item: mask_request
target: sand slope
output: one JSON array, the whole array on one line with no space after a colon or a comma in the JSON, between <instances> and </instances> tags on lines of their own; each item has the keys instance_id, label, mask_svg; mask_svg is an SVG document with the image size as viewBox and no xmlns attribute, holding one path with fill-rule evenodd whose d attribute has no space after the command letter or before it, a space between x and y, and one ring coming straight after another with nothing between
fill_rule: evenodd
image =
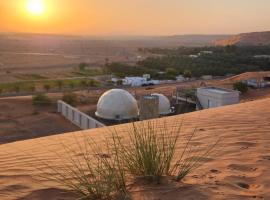
<instances>
[{"instance_id":1,"label":"sand slope","mask_svg":"<svg viewBox=\"0 0 270 200\"><path fill-rule=\"evenodd\" d=\"M207 143L217 137L222 137L221 143L219 144L217 156L208 159L206 164L185 178L183 182L176 187L171 184L158 186L136 187L132 188L132 194L135 200L150 199L172 200L181 199L199 200L208 199L214 200L219 199L241 200L244 199L270 199L270 98L266 99L214 109L206 110L168 118L167 120L173 122L175 119L181 121L184 116L183 134L190 132L194 127L198 127L198 132L196 142L201 143ZM0 200L7 200L13 199L22 200L28 199L35 200L61 199L66 200L72 199L72 195L54 183L50 182L42 182L36 179L36 175L42 173L31 166L39 167L40 162L37 158L46 160L57 165L57 161L50 150L61 152L61 142L68 144L70 146L74 145L74 136L80 139L82 132L76 132L19 142L8 144L0 145ZM89 135L98 140L105 130L103 129L96 129L94 130L86 131L82 134ZM117 128L124 128L125 126L117 126Z\"/></svg>"}]
</instances>

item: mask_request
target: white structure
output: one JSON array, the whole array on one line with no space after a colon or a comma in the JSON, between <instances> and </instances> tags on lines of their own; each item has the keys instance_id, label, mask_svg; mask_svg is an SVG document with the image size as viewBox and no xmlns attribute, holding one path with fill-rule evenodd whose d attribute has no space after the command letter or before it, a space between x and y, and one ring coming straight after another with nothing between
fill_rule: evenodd
<instances>
[{"instance_id":1,"label":"white structure","mask_svg":"<svg viewBox=\"0 0 270 200\"><path fill-rule=\"evenodd\" d=\"M251 79L243 81L245 83L250 87L257 88L264 88L269 86L270 84L269 82L263 80L257 79Z\"/></svg>"},{"instance_id":2,"label":"white structure","mask_svg":"<svg viewBox=\"0 0 270 200\"><path fill-rule=\"evenodd\" d=\"M200 51L199 55L200 53L200 55L203 54L213 54L213 51Z\"/></svg>"},{"instance_id":3,"label":"white structure","mask_svg":"<svg viewBox=\"0 0 270 200\"><path fill-rule=\"evenodd\" d=\"M179 75L175 77L176 79L176 81L180 82L184 82L186 80L184 76L183 75Z\"/></svg>"},{"instance_id":4,"label":"white structure","mask_svg":"<svg viewBox=\"0 0 270 200\"><path fill-rule=\"evenodd\" d=\"M239 103L239 92L234 90L230 90L221 88L213 87L204 87L202 88L198 88L197 91L197 97L203 109L218 107L228 105Z\"/></svg>"},{"instance_id":5,"label":"white structure","mask_svg":"<svg viewBox=\"0 0 270 200\"><path fill-rule=\"evenodd\" d=\"M67 119L82 129L88 129L95 128L104 127L105 125L93 118L83 113L77 109L66 103L60 100L57 102L57 106L58 112L62 115Z\"/></svg>"},{"instance_id":6,"label":"white structure","mask_svg":"<svg viewBox=\"0 0 270 200\"><path fill-rule=\"evenodd\" d=\"M99 99L97 106L96 116L97 116L103 119L110 120L126 120L130 119L137 118L139 112L137 102L135 98L128 92L124 90L120 89L113 89L104 93Z\"/></svg>"},{"instance_id":7,"label":"white structure","mask_svg":"<svg viewBox=\"0 0 270 200\"><path fill-rule=\"evenodd\" d=\"M133 87L152 85L159 84L159 81L157 80L149 80L150 75L149 74L145 74L144 77L126 77L121 81L123 81L123 85L128 85Z\"/></svg>"},{"instance_id":8,"label":"white structure","mask_svg":"<svg viewBox=\"0 0 270 200\"><path fill-rule=\"evenodd\" d=\"M259 58L265 59L266 58L270 59L270 55L255 55L254 58L258 58L261 59Z\"/></svg>"},{"instance_id":9,"label":"white structure","mask_svg":"<svg viewBox=\"0 0 270 200\"><path fill-rule=\"evenodd\" d=\"M123 80L123 85L129 85L134 87L135 86L142 86L142 85L147 83L147 78L141 77L125 77Z\"/></svg>"},{"instance_id":10,"label":"white structure","mask_svg":"<svg viewBox=\"0 0 270 200\"><path fill-rule=\"evenodd\" d=\"M198 58L200 56L196 55L189 55L190 58Z\"/></svg>"},{"instance_id":11,"label":"white structure","mask_svg":"<svg viewBox=\"0 0 270 200\"><path fill-rule=\"evenodd\" d=\"M204 80L212 80L213 78L213 76L211 75L204 75L200 77Z\"/></svg>"},{"instance_id":12,"label":"white structure","mask_svg":"<svg viewBox=\"0 0 270 200\"><path fill-rule=\"evenodd\" d=\"M167 115L171 113L171 111L170 102L168 98L162 94L154 93L150 95L154 96L158 96L159 100L159 114L162 115Z\"/></svg>"},{"instance_id":13,"label":"white structure","mask_svg":"<svg viewBox=\"0 0 270 200\"><path fill-rule=\"evenodd\" d=\"M150 74L143 74L143 78L147 78L145 79L150 80L151 76Z\"/></svg>"}]
</instances>

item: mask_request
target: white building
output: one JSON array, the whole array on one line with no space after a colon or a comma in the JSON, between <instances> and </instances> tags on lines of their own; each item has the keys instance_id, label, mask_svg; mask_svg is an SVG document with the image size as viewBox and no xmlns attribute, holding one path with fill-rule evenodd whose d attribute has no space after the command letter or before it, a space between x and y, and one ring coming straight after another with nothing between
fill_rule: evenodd
<instances>
[{"instance_id":1,"label":"white building","mask_svg":"<svg viewBox=\"0 0 270 200\"><path fill-rule=\"evenodd\" d=\"M211 75L204 75L200 77L204 80L212 80L213 78L213 76Z\"/></svg>"},{"instance_id":2,"label":"white building","mask_svg":"<svg viewBox=\"0 0 270 200\"><path fill-rule=\"evenodd\" d=\"M176 81L180 82L184 82L186 80L184 76L183 75L179 75L175 77L176 79Z\"/></svg>"},{"instance_id":3,"label":"white building","mask_svg":"<svg viewBox=\"0 0 270 200\"><path fill-rule=\"evenodd\" d=\"M143 76L142 77L147 79L150 80L151 79L151 75L149 74L143 74Z\"/></svg>"},{"instance_id":4,"label":"white building","mask_svg":"<svg viewBox=\"0 0 270 200\"><path fill-rule=\"evenodd\" d=\"M270 55L255 55L254 58L260 58L265 59L266 58L270 59Z\"/></svg>"},{"instance_id":5,"label":"white building","mask_svg":"<svg viewBox=\"0 0 270 200\"><path fill-rule=\"evenodd\" d=\"M203 54L213 54L213 51L200 51L200 55Z\"/></svg>"},{"instance_id":6,"label":"white building","mask_svg":"<svg viewBox=\"0 0 270 200\"><path fill-rule=\"evenodd\" d=\"M140 86L155 85L161 83L157 80L149 80L149 76L151 76L146 75L143 77L126 77L121 81L123 81L123 85L128 85L133 87Z\"/></svg>"},{"instance_id":7,"label":"white building","mask_svg":"<svg viewBox=\"0 0 270 200\"><path fill-rule=\"evenodd\" d=\"M199 101L200 105L203 109L218 107L228 105L239 103L239 91L232 90L214 87L204 87L202 88L198 88L197 91L197 97Z\"/></svg>"},{"instance_id":8,"label":"white building","mask_svg":"<svg viewBox=\"0 0 270 200\"><path fill-rule=\"evenodd\" d=\"M141 77L125 77L123 80L123 85L129 85L134 87L135 86L142 86L142 85L147 83L147 78Z\"/></svg>"},{"instance_id":9,"label":"white building","mask_svg":"<svg viewBox=\"0 0 270 200\"><path fill-rule=\"evenodd\" d=\"M269 82L259 79L251 79L243 81L245 83L250 87L255 88L264 88L269 86L270 84Z\"/></svg>"},{"instance_id":10,"label":"white building","mask_svg":"<svg viewBox=\"0 0 270 200\"><path fill-rule=\"evenodd\" d=\"M198 58L200 56L196 55L189 55L190 58Z\"/></svg>"}]
</instances>

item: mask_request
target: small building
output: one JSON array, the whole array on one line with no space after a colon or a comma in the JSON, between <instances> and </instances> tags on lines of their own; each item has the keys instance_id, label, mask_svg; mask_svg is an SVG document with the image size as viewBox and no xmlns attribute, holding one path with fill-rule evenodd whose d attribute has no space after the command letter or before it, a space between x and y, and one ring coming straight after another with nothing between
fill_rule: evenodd
<instances>
[{"instance_id":1,"label":"small building","mask_svg":"<svg viewBox=\"0 0 270 200\"><path fill-rule=\"evenodd\" d=\"M200 77L204 80L212 80L213 78L213 76L211 75L204 75Z\"/></svg>"},{"instance_id":2,"label":"small building","mask_svg":"<svg viewBox=\"0 0 270 200\"><path fill-rule=\"evenodd\" d=\"M254 58L263 59L270 59L270 55L255 55Z\"/></svg>"},{"instance_id":3,"label":"small building","mask_svg":"<svg viewBox=\"0 0 270 200\"><path fill-rule=\"evenodd\" d=\"M198 58L200 56L196 55L189 55L189 58Z\"/></svg>"},{"instance_id":4,"label":"small building","mask_svg":"<svg viewBox=\"0 0 270 200\"><path fill-rule=\"evenodd\" d=\"M211 108L235 104L239 103L239 95L240 95L239 91L231 90L222 88L214 87L203 87L197 89L197 95L198 101L199 101L202 108L203 109Z\"/></svg>"},{"instance_id":5,"label":"small building","mask_svg":"<svg viewBox=\"0 0 270 200\"><path fill-rule=\"evenodd\" d=\"M183 75L179 75L175 77L177 82L184 82L186 80L184 76Z\"/></svg>"},{"instance_id":6,"label":"small building","mask_svg":"<svg viewBox=\"0 0 270 200\"><path fill-rule=\"evenodd\" d=\"M257 79L253 78L255 79L250 79L242 81L245 83L250 87L258 89L256 88L264 88L270 86L270 83L263 78L264 79Z\"/></svg>"},{"instance_id":7,"label":"small building","mask_svg":"<svg viewBox=\"0 0 270 200\"><path fill-rule=\"evenodd\" d=\"M213 54L213 51L200 51L200 55L203 54Z\"/></svg>"},{"instance_id":8,"label":"small building","mask_svg":"<svg viewBox=\"0 0 270 200\"><path fill-rule=\"evenodd\" d=\"M124 85L133 86L131 87L146 86L155 85L160 83L159 80L151 80L150 78L150 74L144 74L144 76L142 77L126 77L123 79L122 80L122 84Z\"/></svg>"},{"instance_id":9,"label":"small building","mask_svg":"<svg viewBox=\"0 0 270 200\"><path fill-rule=\"evenodd\" d=\"M123 80L123 85L129 85L133 87L140 86L145 85L143 84L147 83L147 78L141 77L125 77Z\"/></svg>"},{"instance_id":10,"label":"small building","mask_svg":"<svg viewBox=\"0 0 270 200\"><path fill-rule=\"evenodd\" d=\"M149 74L143 74L143 76L142 77L147 79L148 80L152 79L151 78L151 75Z\"/></svg>"}]
</instances>

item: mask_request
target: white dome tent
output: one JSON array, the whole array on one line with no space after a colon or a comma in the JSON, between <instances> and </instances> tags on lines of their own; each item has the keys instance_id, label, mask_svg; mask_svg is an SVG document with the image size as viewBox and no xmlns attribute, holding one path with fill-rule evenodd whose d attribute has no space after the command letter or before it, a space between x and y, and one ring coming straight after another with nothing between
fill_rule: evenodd
<instances>
[{"instance_id":1,"label":"white dome tent","mask_svg":"<svg viewBox=\"0 0 270 200\"><path fill-rule=\"evenodd\" d=\"M129 120L135 118L137 118L139 112L137 102L135 98L128 92L124 90L120 89L113 89L104 93L99 99L97 106L96 116L103 119L110 120Z\"/></svg>"},{"instance_id":2,"label":"white dome tent","mask_svg":"<svg viewBox=\"0 0 270 200\"><path fill-rule=\"evenodd\" d=\"M171 113L170 101L169 100L165 95L156 93L150 94L153 96L158 96L159 100L159 114L162 115L167 115Z\"/></svg>"}]
</instances>

